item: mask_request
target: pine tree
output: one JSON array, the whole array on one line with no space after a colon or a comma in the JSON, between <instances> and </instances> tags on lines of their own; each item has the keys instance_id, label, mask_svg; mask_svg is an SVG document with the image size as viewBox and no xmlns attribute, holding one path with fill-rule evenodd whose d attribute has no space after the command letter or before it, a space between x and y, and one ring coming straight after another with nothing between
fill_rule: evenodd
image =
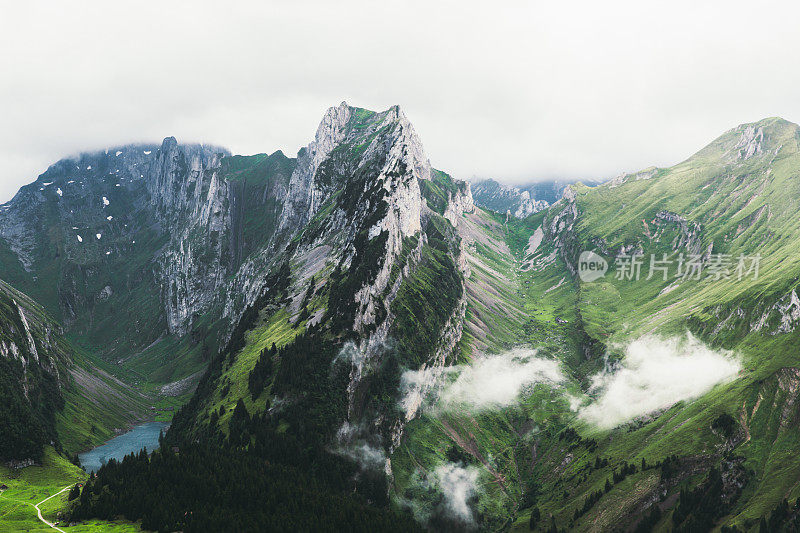
<instances>
[{"instance_id":1,"label":"pine tree","mask_svg":"<svg viewBox=\"0 0 800 533\"><path fill-rule=\"evenodd\" d=\"M538 507L534 507L531 512L529 524L529 529L534 530L538 524L541 517L541 513Z\"/></svg>"},{"instance_id":2,"label":"pine tree","mask_svg":"<svg viewBox=\"0 0 800 533\"><path fill-rule=\"evenodd\" d=\"M80 496L80 492L81 492L79 483L73 486L73 487L70 491L68 498L68 501L72 501L76 499Z\"/></svg>"}]
</instances>

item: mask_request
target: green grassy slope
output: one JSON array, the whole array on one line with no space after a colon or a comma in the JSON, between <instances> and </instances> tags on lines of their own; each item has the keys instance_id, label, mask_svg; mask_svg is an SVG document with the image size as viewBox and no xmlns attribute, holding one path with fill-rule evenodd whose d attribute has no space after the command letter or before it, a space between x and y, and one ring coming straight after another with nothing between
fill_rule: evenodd
<instances>
[{"instance_id":1,"label":"green grassy slope","mask_svg":"<svg viewBox=\"0 0 800 533\"><path fill-rule=\"evenodd\" d=\"M743 487L724 496L716 522L751 530L785 498L791 503L800 496L797 430L798 361L795 305L792 295L799 280L796 207L800 184L800 134L796 125L775 118L733 129L686 161L667 169L650 169L595 188L573 186L575 195L528 219L516 220L479 211L467 217L462 232L471 273L467 280L468 308L462 351L465 361L482 353L497 353L514 346L536 347L541 355L560 359L567 380L549 403L540 401L547 387L523 396L520 406L487 412L430 412L410 425L402 447L392 456L398 496L410 498L419 484L414 477L452 460L454 446L467 455L466 463L482 467L474 516L485 529L504 529L510 516L514 529L527 530L533 508L542 516L536 527L547 529L553 520L561 528L602 532L641 520L657 501L663 513L655 528L671 531L680 488L702 486L713 466L722 468L724 487ZM644 334L680 335L689 330L711 345L733 350L744 364L736 381L718 386L696 401L677 404L663 413L609 430L597 429L579 420L568 404L571 396L589 388L591 376L604 368L603 353L612 361L623 356L621 346ZM709 269L698 279L675 279L679 254L702 256L705 270L719 253L730 259L729 279L708 278ZM586 284L573 273L580 251L591 250L607 259L611 267L603 279ZM617 253L639 253L645 258L640 280L618 279ZM737 257L761 255L759 276L736 277ZM673 261L667 281L657 272L647 280L650 254ZM734 422L729 434L715 428L726 415Z\"/></svg>"},{"instance_id":2,"label":"green grassy slope","mask_svg":"<svg viewBox=\"0 0 800 533\"><path fill-rule=\"evenodd\" d=\"M568 453L565 446L551 448L536 471L548 489L538 506L564 524L572 523L574 512L594 490L601 490L612 469L627 461L656 463L674 454L687 464L682 469L690 486L700 483L704 473L721 460L722 450L733 447L732 456L748 476L741 495L717 521L749 528L785 498L795 500L800 494L796 481L800 465L789 458L797 455L796 418L791 411L796 399L797 335L790 307L782 306L797 285L798 265L796 203L800 186L800 134L797 126L775 118L732 130L686 161L669 169L656 169L593 189L576 186L577 221L572 231L552 234L564 257L575 264L580 250L592 250L609 260L611 267L605 278L588 284L568 276L585 333L595 342L611 347L612 358L620 354L612 347L646 333L679 334L689 329L711 344L735 350L745 365L737 380L718 387L695 402L677 405L654 419L604 432L578 423L581 435L601 443L583 461L574 459L557 478L552 474ZM649 495L665 491L665 514L659 527L670 525L678 483L668 482L648 471L638 473L609 492L572 526L578 529L601 530L639 515ZM665 282L660 273L647 280L650 253L676 261L679 254L703 254L706 269L717 253L732 256L731 279L675 279L676 262ZM622 250L639 252L646 258L640 280L618 279L614 258ZM738 255L761 255L759 276L737 279L735 268ZM734 436L727 438L712 428L714 421L725 413L737 422ZM543 221L546 226L569 211L567 199L551 209ZM609 459L610 467L595 470L587 466L598 457ZM523 514L518 527L527 528L527 517ZM569 365L580 374L587 367ZM552 495L569 493L562 501Z\"/></svg>"},{"instance_id":3,"label":"green grassy slope","mask_svg":"<svg viewBox=\"0 0 800 533\"><path fill-rule=\"evenodd\" d=\"M544 429L562 428L572 416L565 394L549 385L541 384L526 392L520 404L509 408L477 410L459 405L426 411L407 425L401 446L392 454L393 482L392 489L397 502L409 502L419 519L434 520L442 496L425 487L440 466L454 463L478 470L476 497L472 509L476 526L484 530L505 530L531 499L536 486L531 470L535 457L536 435ZM465 284L467 305L466 320L457 361L463 367L480 358L489 357L513 348L537 348L539 357L569 360L579 352L574 322L558 322L575 316L573 291L563 283L561 274L530 271L526 262L528 241L543 215L520 221L479 209L458 219L458 229L468 269ZM566 382L563 387L577 390L577 384Z\"/></svg>"},{"instance_id":4,"label":"green grassy slope","mask_svg":"<svg viewBox=\"0 0 800 533\"><path fill-rule=\"evenodd\" d=\"M0 465L0 485L4 485L8 488L0 491L0 532L49 532L54 530L39 520L34 506L38 504L44 518L53 524L63 520L62 512L68 505L67 499L70 491L60 492L64 489L86 481L86 472L67 461L51 448L46 448L42 464L15 470ZM84 533L103 531L125 533L141 531L138 525L121 521L113 522L94 520L79 523L68 528L69 532Z\"/></svg>"}]
</instances>

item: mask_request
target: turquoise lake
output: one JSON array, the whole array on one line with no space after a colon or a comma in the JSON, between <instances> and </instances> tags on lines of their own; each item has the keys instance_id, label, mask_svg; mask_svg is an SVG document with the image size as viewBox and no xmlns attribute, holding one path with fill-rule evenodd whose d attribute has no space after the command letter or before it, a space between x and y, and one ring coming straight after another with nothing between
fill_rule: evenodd
<instances>
[{"instance_id":1,"label":"turquoise lake","mask_svg":"<svg viewBox=\"0 0 800 533\"><path fill-rule=\"evenodd\" d=\"M139 452L143 447L150 451L157 449L159 445L158 441L160 432L170 425L165 422L149 422L135 427L131 430L114 438L99 446L87 452L78 455L81 465L89 472L97 471L100 467L111 459L122 460L127 454Z\"/></svg>"}]
</instances>

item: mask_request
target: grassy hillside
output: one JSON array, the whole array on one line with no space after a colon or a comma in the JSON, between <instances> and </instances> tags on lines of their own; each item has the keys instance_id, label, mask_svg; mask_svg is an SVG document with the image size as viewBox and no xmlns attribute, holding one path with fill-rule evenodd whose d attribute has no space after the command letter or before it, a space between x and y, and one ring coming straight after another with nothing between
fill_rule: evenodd
<instances>
[{"instance_id":1,"label":"grassy hillside","mask_svg":"<svg viewBox=\"0 0 800 533\"><path fill-rule=\"evenodd\" d=\"M800 134L797 126L775 118L732 130L686 161L668 169L649 169L594 188L575 186L569 196L548 210L520 221L480 211L467 217L461 231L471 272L467 279L468 309L461 354L465 363L484 354L499 354L515 346L536 348L538 355L559 360L566 378L555 390L543 385L525 393L517 406L486 411L468 407L430 411L410 425L404 443L392 458L396 495L435 508L436 496L419 496L420 481L446 463L480 468L475 488L474 518L482 529L504 529L511 519L514 529L529 530L533 510L538 517L534 527L598 531L639 524L645 530L682 530L690 520L707 520L751 530L786 498L791 506L800 495L797 434L798 364L795 291L800 275L798 269L796 204L800 185ZM579 418L571 399L587 397L592 377L624 356L624 346L645 334L681 335L690 330L710 346L732 350L743 366L735 380L719 385L695 401L687 401L611 429L601 429ZM576 274L579 253L590 249L607 260L610 270L599 280L583 283ZM710 495L713 475L721 475L713 512L680 495L682 489ZM679 255L699 261L704 269L699 279L676 277ZM639 279L626 279L617 255L641 255L643 265ZM658 269L648 279L651 254L671 265L666 281ZM760 253L758 277L746 270ZM744 275L738 279L738 256L746 256Z\"/></svg>"},{"instance_id":2,"label":"grassy hillside","mask_svg":"<svg viewBox=\"0 0 800 533\"><path fill-rule=\"evenodd\" d=\"M32 532L49 532L54 530L38 519L36 505L41 509L43 517L51 523L63 522L64 518L62 513L68 502L69 491L61 491L78 483L84 483L87 477L85 472L67 461L51 448L47 448L43 456L42 464L18 470L13 470L0 465L0 485L5 485L7 489L0 489L0 531L7 532L27 531ZM111 522L96 520L90 520L68 527L70 532L84 533L97 532L131 533L141 531L139 525L119 521Z\"/></svg>"},{"instance_id":3,"label":"grassy hillside","mask_svg":"<svg viewBox=\"0 0 800 533\"><path fill-rule=\"evenodd\" d=\"M539 461L535 472L546 488L539 503L540 510L577 529L599 530L641 517L650 497L660 499L664 514L659 527L674 524L675 500L680 485L699 486L713 466L722 468L725 487L744 484L715 518L718 524L735 524L748 530L786 498L791 502L799 496L797 462L787 459L799 452L793 406L796 399L797 336L791 300L798 278L795 205L800 181L799 127L776 118L732 130L685 162L667 169L654 169L595 188L576 187L574 200L563 200L549 211L541 223L558 247L560 259L576 264L580 250L592 250L608 260L610 267L606 276L589 284L567 275L582 328L591 341L608 347L612 358L621 356L618 346L649 332L667 335L691 330L711 345L734 350L744 365L736 381L719 386L695 402L677 404L662 414L608 431L576 422L580 437L599 443L590 453L574 443L551 446ZM625 462L658 464L671 456L678 456L677 477L640 470L605 492L605 480ZM676 278L679 254L699 256L706 271L697 279ZM639 254L645 258L640 279L621 279L623 266L614 260L619 254ZM761 255L759 275L737 277L738 255L750 256ZM673 261L666 281L658 271L648 280L650 254ZM716 279L712 265L719 254L732 258L727 278ZM604 494L576 519L574 510L582 508L595 490ZM566 229L556 221L568 219L573 205L576 213L574 226ZM580 378L592 364L570 365ZM734 421L724 433L714 424L720 420ZM609 460L609 467L593 468L598 457ZM546 262L546 250L536 253L533 263ZM528 526L525 513L517 523L523 529ZM568 454L572 456L563 471L558 472ZM559 301L548 294L541 301ZM553 263L543 271L560 268ZM564 492L565 499L553 497Z\"/></svg>"}]
</instances>

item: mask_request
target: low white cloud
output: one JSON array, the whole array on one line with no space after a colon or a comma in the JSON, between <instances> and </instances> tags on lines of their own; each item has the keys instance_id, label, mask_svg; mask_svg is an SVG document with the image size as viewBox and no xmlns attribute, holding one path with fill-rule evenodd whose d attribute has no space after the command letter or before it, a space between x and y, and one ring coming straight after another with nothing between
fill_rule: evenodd
<instances>
[{"instance_id":1,"label":"low white cloud","mask_svg":"<svg viewBox=\"0 0 800 533\"><path fill-rule=\"evenodd\" d=\"M383 470L386 468L386 455L382 449L372 446L365 442L350 446L341 448L341 453L355 460L361 467L366 469Z\"/></svg>"},{"instance_id":2,"label":"low white cloud","mask_svg":"<svg viewBox=\"0 0 800 533\"><path fill-rule=\"evenodd\" d=\"M536 357L536 351L528 349L516 349L497 355L490 355L476 360L470 365L461 365L438 368L423 368L417 371L408 371L403 374L402 383L404 394L402 401L407 417L411 417L422 404L430 392L434 395L437 405L441 407L464 405L478 410L505 407L518 403L521 392L538 383L560 383L565 379L556 361Z\"/></svg>"},{"instance_id":3,"label":"low white cloud","mask_svg":"<svg viewBox=\"0 0 800 533\"><path fill-rule=\"evenodd\" d=\"M369 338L366 342L358 343L349 341L344 344L334 359L333 364L335 365L342 362L352 365L354 373L352 377L356 380L360 380L363 373L369 370L370 364L376 360L380 362L379 355L386 351L392 345L388 341L374 337Z\"/></svg>"},{"instance_id":4,"label":"low white cloud","mask_svg":"<svg viewBox=\"0 0 800 533\"><path fill-rule=\"evenodd\" d=\"M349 457L358 463L363 469L384 470L387 468L387 458L383 449L371 443L374 438L370 435L368 430L362 426L353 425L345 421L339 429L337 433L338 446L333 450L337 453Z\"/></svg>"},{"instance_id":5,"label":"low white cloud","mask_svg":"<svg viewBox=\"0 0 800 533\"><path fill-rule=\"evenodd\" d=\"M469 531L476 528L476 522L473 510L480 496L482 490L479 481L481 474L480 467L473 465L465 465L458 463L445 462L428 471L418 468L413 473L405 495L399 498L398 503L412 512L416 520L434 530L442 529L441 524L449 525L444 529Z\"/></svg>"},{"instance_id":6,"label":"low white cloud","mask_svg":"<svg viewBox=\"0 0 800 533\"><path fill-rule=\"evenodd\" d=\"M670 406L679 401L694 399L711 390L715 385L733 379L741 368L740 361L729 352L711 349L690 334L683 337L662 338L651 336L644 336L634 341L625 348L625 356L618 368L602 372L594 377L591 391L599 392L597 399L579 410L579 418L602 428L611 428L632 419Z\"/></svg>"},{"instance_id":7,"label":"low white cloud","mask_svg":"<svg viewBox=\"0 0 800 533\"><path fill-rule=\"evenodd\" d=\"M443 401L450 404L457 403L467 404L480 409L507 406L516 403L523 389L536 383L549 382L553 383L563 381L563 376L556 361L536 358L536 351L517 349L500 355L485 357L458 372L457 378L444 389L442 396Z\"/></svg>"},{"instance_id":8,"label":"low white cloud","mask_svg":"<svg viewBox=\"0 0 800 533\"><path fill-rule=\"evenodd\" d=\"M342 347L334 359L333 363L334 365L341 362L349 363L353 366L359 377L363 371L367 358L365 351L360 348L355 342L347 341Z\"/></svg>"},{"instance_id":9,"label":"low white cloud","mask_svg":"<svg viewBox=\"0 0 800 533\"><path fill-rule=\"evenodd\" d=\"M468 524L475 523L469 500L477 493L477 483L480 471L474 466L465 467L452 463L447 463L436 468L435 475L438 487L444 497L444 508L451 516Z\"/></svg>"}]
</instances>

